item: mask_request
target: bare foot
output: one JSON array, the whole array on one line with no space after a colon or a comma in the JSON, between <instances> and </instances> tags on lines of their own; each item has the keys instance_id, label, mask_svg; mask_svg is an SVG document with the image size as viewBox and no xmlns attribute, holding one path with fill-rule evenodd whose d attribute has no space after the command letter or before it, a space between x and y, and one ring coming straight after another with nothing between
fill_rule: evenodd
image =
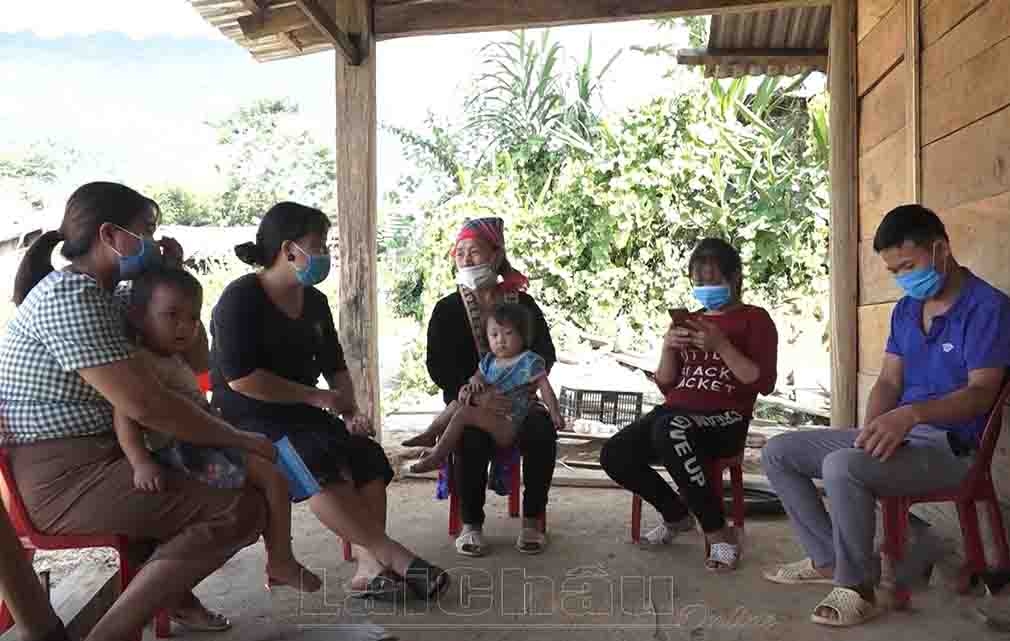
<instances>
[{"instance_id":1,"label":"bare foot","mask_svg":"<svg viewBox=\"0 0 1010 641\"><path fill-rule=\"evenodd\" d=\"M370 580L382 573L385 568L375 560L365 561L363 560L358 563L355 574L352 578L350 584L351 590L356 591L362 591L366 588Z\"/></svg>"},{"instance_id":2,"label":"bare foot","mask_svg":"<svg viewBox=\"0 0 1010 641\"><path fill-rule=\"evenodd\" d=\"M436 434L431 432L426 431L416 436L402 442L402 446L407 447L431 447L435 445L436 439Z\"/></svg>"},{"instance_id":3,"label":"bare foot","mask_svg":"<svg viewBox=\"0 0 1010 641\"><path fill-rule=\"evenodd\" d=\"M411 466L409 470L413 473L421 473L433 471L438 469L442 462L442 460L429 454L425 456Z\"/></svg>"},{"instance_id":4,"label":"bare foot","mask_svg":"<svg viewBox=\"0 0 1010 641\"><path fill-rule=\"evenodd\" d=\"M322 583L319 577L292 558L283 562L268 561L266 569L269 586L287 586L305 592L315 592L321 589Z\"/></svg>"}]
</instances>

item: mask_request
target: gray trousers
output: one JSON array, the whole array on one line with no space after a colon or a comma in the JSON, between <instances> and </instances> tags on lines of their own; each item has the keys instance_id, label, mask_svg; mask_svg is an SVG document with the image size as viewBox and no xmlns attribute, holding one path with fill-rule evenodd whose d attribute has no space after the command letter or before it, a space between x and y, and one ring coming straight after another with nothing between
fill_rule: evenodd
<instances>
[{"instance_id":1,"label":"gray trousers","mask_svg":"<svg viewBox=\"0 0 1010 641\"><path fill-rule=\"evenodd\" d=\"M956 456L951 450L945 431L924 425L915 427L888 461L884 462L853 446L859 431L852 429L829 429L793 432L779 435L769 440L762 451L762 462L766 475L782 503L802 544L815 567L834 567L834 580L837 585L851 587L873 582L876 572L873 543L876 529L876 497L898 496L931 492L954 487L964 479L973 461L972 455ZM822 479L832 513L830 518L813 483L814 478Z\"/></svg>"}]
</instances>

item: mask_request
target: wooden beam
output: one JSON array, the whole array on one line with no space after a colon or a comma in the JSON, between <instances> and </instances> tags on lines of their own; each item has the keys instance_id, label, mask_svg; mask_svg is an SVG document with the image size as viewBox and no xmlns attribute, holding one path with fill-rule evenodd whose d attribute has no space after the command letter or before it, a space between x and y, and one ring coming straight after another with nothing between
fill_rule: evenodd
<instances>
[{"instance_id":1,"label":"wooden beam","mask_svg":"<svg viewBox=\"0 0 1010 641\"><path fill-rule=\"evenodd\" d=\"M273 35L284 33L312 25L312 23L304 11L294 5L248 16L240 17L237 21L245 37L250 40L256 40Z\"/></svg>"},{"instance_id":2,"label":"wooden beam","mask_svg":"<svg viewBox=\"0 0 1010 641\"><path fill-rule=\"evenodd\" d=\"M773 48L755 49L681 49L676 53L678 64L692 66L723 65L761 65L796 66L826 70L828 57L827 50L813 49L777 49Z\"/></svg>"},{"instance_id":3,"label":"wooden beam","mask_svg":"<svg viewBox=\"0 0 1010 641\"><path fill-rule=\"evenodd\" d=\"M829 75L831 147L830 158L830 287L831 419L834 426L841 428L856 426L858 397L858 242L859 238L857 206L857 86L855 74L856 36L856 0L833 0L829 44L830 70Z\"/></svg>"},{"instance_id":4,"label":"wooden beam","mask_svg":"<svg viewBox=\"0 0 1010 641\"><path fill-rule=\"evenodd\" d=\"M294 31L289 31L287 32L282 32L277 34L278 39L293 53L297 54L301 54L304 48L302 44L296 36Z\"/></svg>"},{"instance_id":5,"label":"wooden beam","mask_svg":"<svg viewBox=\"0 0 1010 641\"><path fill-rule=\"evenodd\" d=\"M328 39L344 56L347 63L353 66L361 65L363 54L348 35L346 31L342 30L334 21L319 5L316 0L296 0L295 5L303 11L305 15L324 37ZM365 33L355 31L351 33Z\"/></svg>"},{"instance_id":6,"label":"wooden beam","mask_svg":"<svg viewBox=\"0 0 1010 641\"><path fill-rule=\"evenodd\" d=\"M485 31L631 20L670 16L704 15L830 5L832 0L407 0L401 3L377 2L374 7L374 33L379 40L399 37Z\"/></svg>"},{"instance_id":7,"label":"wooden beam","mask_svg":"<svg viewBox=\"0 0 1010 641\"><path fill-rule=\"evenodd\" d=\"M367 47L361 65L353 65L339 55L336 61L336 173L337 225L339 237L339 334L361 411L372 419L377 431L381 431L378 343L377 213L376 154L377 127L376 116L376 65L373 39L363 38ZM329 0L336 24L352 33L369 33L370 0Z\"/></svg>"},{"instance_id":8,"label":"wooden beam","mask_svg":"<svg viewBox=\"0 0 1010 641\"><path fill-rule=\"evenodd\" d=\"M252 14L255 16L263 13L265 8L266 0L241 0L242 5Z\"/></svg>"},{"instance_id":9,"label":"wooden beam","mask_svg":"<svg viewBox=\"0 0 1010 641\"><path fill-rule=\"evenodd\" d=\"M921 27L920 4L917 0L906 0L905 70L907 74L906 93L906 120L909 161L909 182L913 202L921 202L922 196L922 124L921 41Z\"/></svg>"}]
</instances>

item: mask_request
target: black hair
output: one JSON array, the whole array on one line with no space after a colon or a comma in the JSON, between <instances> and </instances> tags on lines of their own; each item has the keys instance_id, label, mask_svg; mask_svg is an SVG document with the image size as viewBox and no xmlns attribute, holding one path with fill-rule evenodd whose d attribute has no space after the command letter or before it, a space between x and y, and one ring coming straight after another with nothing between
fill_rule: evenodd
<instances>
[{"instance_id":1,"label":"black hair","mask_svg":"<svg viewBox=\"0 0 1010 641\"><path fill-rule=\"evenodd\" d=\"M160 286L167 286L175 288L198 303L202 303L203 292L201 283L192 273L180 268L159 267L146 271L139 277L133 281L131 293L131 304L135 309L144 311L150 303L154 290Z\"/></svg>"},{"instance_id":2,"label":"black hair","mask_svg":"<svg viewBox=\"0 0 1010 641\"><path fill-rule=\"evenodd\" d=\"M125 185L109 182L91 182L81 186L72 193L67 202L64 215L59 229L45 232L35 240L24 255L15 278L13 301L19 305L35 285L53 271L52 251L62 241L61 256L71 261L87 254L98 240L100 226L108 222L123 228L128 227L147 212L153 211L156 225L162 214L156 202Z\"/></svg>"},{"instance_id":3,"label":"black hair","mask_svg":"<svg viewBox=\"0 0 1010 641\"><path fill-rule=\"evenodd\" d=\"M266 212L258 228L255 242L244 243L235 247L235 252L239 259L248 264L255 266L269 267L273 265L285 241L294 241L312 233L325 235L331 226L330 220L321 210L296 203L289 201L277 203Z\"/></svg>"},{"instance_id":4,"label":"black hair","mask_svg":"<svg viewBox=\"0 0 1010 641\"><path fill-rule=\"evenodd\" d=\"M701 240L693 250L688 262L688 275L692 275L697 264L703 262L713 261L718 267L723 276L734 285L738 284L732 282L736 276L742 278L742 262L739 252L730 244L721 238L709 237Z\"/></svg>"},{"instance_id":5,"label":"black hair","mask_svg":"<svg viewBox=\"0 0 1010 641\"><path fill-rule=\"evenodd\" d=\"M510 326L518 332L523 341L524 348L529 349L532 345L535 338L534 334L533 319L532 314L526 306L516 303L503 303L496 306L491 316L497 323Z\"/></svg>"},{"instance_id":6,"label":"black hair","mask_svg":"<svg viewBox=\"0 0 1010 641\"><path fill-rule=\"evenodd\" d=\"M898 247L909 241L920 247L929 245L938 240L950 241L944 225L935 212L919 204L908 204L894 208L884 216L875 233L873 241L873 250L878 253L884 250Z\"/></svg>"}]
</instances>

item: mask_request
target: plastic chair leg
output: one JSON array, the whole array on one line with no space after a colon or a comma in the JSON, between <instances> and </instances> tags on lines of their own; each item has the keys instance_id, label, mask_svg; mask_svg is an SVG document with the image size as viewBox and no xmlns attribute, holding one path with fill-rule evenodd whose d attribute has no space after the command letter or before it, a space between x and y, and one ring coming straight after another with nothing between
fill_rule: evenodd
<instances>
[{"instance_id":1,"label":"plastic chair leg","mask_svg":"<svg viewBox=\"0 0 1010 641\"><path fill-rule=\"evenodd\" d=\"M884 541L883 550L885 557L881 563L890 563L892 570L897 568L904 555L904 548L907 535L908 507L899 500L883 500L882 505L884 532ZM903 609L907 607L910 600L910 593L907 587L895 583L894 588L895 609Z\"/></svg>"},{"instance_id":2,"label":"plastic chair leg","mask_svg":"<svg viewBox=\"0 0 1010 641\"><path fill-rule=\"evenodd\" d=\"M642 500L640 496L633 493L632 502L631 525L631 538L633 543L637 544L641 542L641 524Z\"/></svg>"},{"instance_id":3,"label":"plastic chair leg","mask_svg":"<svg viewBox=\"0 0 1010 641\"><path fill-rule=\"evenodd\" d=\"M10 611L5 602L0 601L0 634L4 633L13 626L14 621Z\"/></svg>"},{"instance_id":4,"label":"plastic chair leg","mask_svg":"<svg viewBox=\"0 0 1010 641\"><path fill-rule=\"evenodd\" d=\"M154 626L155 628L155 637L159 639L171 637L171 625L167 611L163 610L156 614Z\"/></svg>"},{"instance_id":5,"label":"plastic chair leg","mask_svg":"<svg viewBox=\"0 0 1010 641\"><path fill-rule=\"evenodd\" d=\"M989 523L996 546L998 556L997 560L999 568L1003 569L1010 568L1010 549L1006 536L1006 532L998 500L991 499L986 502L987 504Z\"/></svg>"},{"instance_id":6,"label":"plastic chair leg","mask_svg":"<svg viewBox=\"0 0 1010 641\"><path fill-rule=\"evenodd\" d=\"M732 491L733 511L733 519L735 528L742 533L744 528L745 506L745 502L742 466L735 465L730 467Z\"/></svg>"},{"instance_id":7,"label":"plastic chair leg","mask_svg":"<svg viewBox=\"0 0 1010 641\"><path fill-rule=\"evenodd\" d=\"M985 570L985 562L984 549L981 537L977 511L974 501L966 501L956 503L964 542L966 562L963 569L962 585L958 587L966 592L970 587L970 577Z\"/></svg>"},{"instance_id":8,"label":"plastic chair leg","mask_svg":"<svg viewBox=\"0 0 1010 641\"><path fill-rule=\"evenodd\" d=\"M508 498L508 504L509 516L512 518L518 518L520 515L521 476L521 475L520 464L513 465L510 472L510 492Z\"/></svg>"}]
</instances>

